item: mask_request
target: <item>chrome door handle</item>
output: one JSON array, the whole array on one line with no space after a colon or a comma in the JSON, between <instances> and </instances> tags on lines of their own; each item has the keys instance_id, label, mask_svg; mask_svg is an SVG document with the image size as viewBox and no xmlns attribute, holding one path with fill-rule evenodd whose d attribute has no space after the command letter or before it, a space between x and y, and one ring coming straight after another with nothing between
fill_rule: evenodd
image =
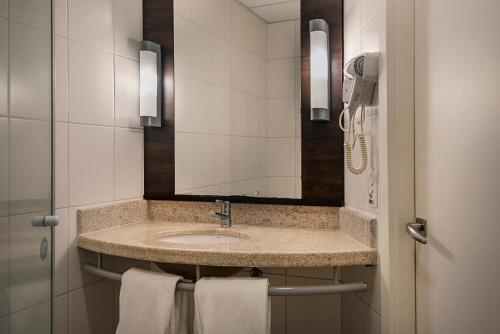
<instances>
[{"instance_id":1,"label":"chrome door handle","mask_svg":"<svg viewBox=\"0 0 500 334\"><path fill-rule=\"evenodd\" d=\"M427 223L425 219L420 218L416 218L416 222L414 223L407 223L406 226L406 232L414 239L418 242L425 244L428 242L426 236L427 238Z\"/></svg>"},{"instance_id":2,"label":"chrome door handle","mask_svg":"<svg viewBox=\"0 0 500 334\"><path fill-rule=\"evenodd\" d=\"M32 218L31 223L33 227L54 227L58 225L59 223L59 217L57 216L36 216Z\"/></svg>"}]
</instances>

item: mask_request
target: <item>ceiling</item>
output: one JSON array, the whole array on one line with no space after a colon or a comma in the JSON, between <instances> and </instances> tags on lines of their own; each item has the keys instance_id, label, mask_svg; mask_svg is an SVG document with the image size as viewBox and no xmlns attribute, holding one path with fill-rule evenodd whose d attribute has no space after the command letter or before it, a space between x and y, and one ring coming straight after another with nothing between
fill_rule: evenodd
<instances>
[{"instance_id":1,"label":"ceiling","mask_svg":"<svg viewBox=\"0 0 500 334\"><path fill-rule=\"evenodd\" d=\"M268 23L291 20L295 20L300 18L300 0L238 0L243 4L251 10L258 16Z\"/></svg>"}]
</instances>

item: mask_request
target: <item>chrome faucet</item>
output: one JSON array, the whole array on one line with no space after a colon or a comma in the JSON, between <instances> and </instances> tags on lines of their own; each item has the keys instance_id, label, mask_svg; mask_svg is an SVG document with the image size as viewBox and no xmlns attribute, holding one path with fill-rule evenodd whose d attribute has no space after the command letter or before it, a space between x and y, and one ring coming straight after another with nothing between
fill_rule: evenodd
<instances>
[{"instance_id":1,"label":"chrome faucet","mask_svg":"<svg viewBox=\"0 0 500 334\"><path fill-rule=\"evenodd\" d=\"M220 212L212 211L209 212L209 215L213 216L217 216L221 218L220 225L221 228L227 228L231 227L231 204L229 201L221 200L216 200L216 203L220 203L221 208Z\"/></svg>"}]
</instances>

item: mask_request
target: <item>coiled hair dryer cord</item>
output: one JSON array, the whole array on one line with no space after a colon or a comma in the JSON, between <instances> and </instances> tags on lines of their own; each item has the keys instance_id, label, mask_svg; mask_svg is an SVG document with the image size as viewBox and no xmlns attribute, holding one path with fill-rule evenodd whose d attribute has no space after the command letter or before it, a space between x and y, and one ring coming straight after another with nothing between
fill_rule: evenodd
<instances>
[{"instance_id":1,"label":"coiled hair dryer cord","mask_svg":"<svg viewBox=\"0 0 500 334\"><path fill-rule=\"evenodd\" d=\"M368 151L365 137L364 132L363 125L365 118L365 109L362 105L361 112L361 130L359 134L355 130L354 124L355 122L355 116L357 112L357 109L349 115L350 121L349 128L347 131L343 126L342 121L344 113L347 108L342 111L339 118L339 126L344 132L348 132L347 140L344 143L344 150L346 165L349 171L355 175L359 175L363 173L366 169L368 164ZM360 166L356 167L353 166L352 155L352 151L355 147L357 141L359 141L361 157L361 162ZM353 144L350 143L351 135L353 139Z\"/></svg>"}]
</instances>

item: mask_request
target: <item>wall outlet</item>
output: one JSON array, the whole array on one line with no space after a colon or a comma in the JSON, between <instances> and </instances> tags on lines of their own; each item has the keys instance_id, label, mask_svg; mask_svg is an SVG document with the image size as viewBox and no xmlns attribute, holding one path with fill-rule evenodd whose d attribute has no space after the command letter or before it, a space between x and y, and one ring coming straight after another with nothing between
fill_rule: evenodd
<instances>
[{"instance_id":1,"label":"wall outlet","mask_svg":"<svg viewBox=\"0 0 500 334\"><path fill-rule=\"evenodd\" d=\"M373 208L377 208L378 206L378 183L376 179L371 179L371 177L369 181L368 194L368 199L369 205Z\"/></svg>"}]
</instances>

